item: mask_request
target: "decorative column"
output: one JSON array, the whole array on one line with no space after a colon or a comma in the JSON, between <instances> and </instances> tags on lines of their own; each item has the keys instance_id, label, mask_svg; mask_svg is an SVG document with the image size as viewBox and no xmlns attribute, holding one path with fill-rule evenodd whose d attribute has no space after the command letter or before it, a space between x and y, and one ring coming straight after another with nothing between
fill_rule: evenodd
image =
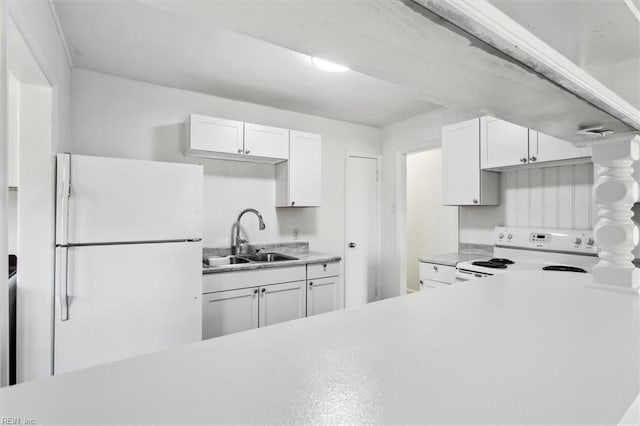
<instances>
[{"instance_id":1,"label":"decorative column","mask_svg":"<svg viewBox=\"0 0 640 426\"><path fill-rule=\"evenodd\" d=\"M595 241L600 250L600 261L593 269L594 287L634 294L640 294L640 269L636 268L632 262L634 258L632 251L638 244L640 237L638 228L631 219L633 215L632 206L639 198L639 187L633 176L633 162L640 158L640 135L631 134L607 138L600 143L592 145L592 158L597 172L593 192L599 218L594 230Z\"/></svg>"}]
</instances>

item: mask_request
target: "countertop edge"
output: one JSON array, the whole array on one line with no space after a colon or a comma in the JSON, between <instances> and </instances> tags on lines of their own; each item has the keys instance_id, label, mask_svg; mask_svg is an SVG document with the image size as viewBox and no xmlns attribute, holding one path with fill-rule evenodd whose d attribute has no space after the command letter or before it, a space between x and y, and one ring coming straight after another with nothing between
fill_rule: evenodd
<instances>
[{"instance_id":1,"label":"countertop edge","mask_svg":"<svg viewBox=\"0 0 640 426\"><path fill-rule=\"evenodd\" d=\"M330 262L335 262L343 260L341 256L317 254L305 254L296 260L292 260L276 262L260 262L231 265L225 265L207 268L203 268L203 275L207 275L220 273L244 271L264 269L285 267Z\"/></svg>"}]
</instances>

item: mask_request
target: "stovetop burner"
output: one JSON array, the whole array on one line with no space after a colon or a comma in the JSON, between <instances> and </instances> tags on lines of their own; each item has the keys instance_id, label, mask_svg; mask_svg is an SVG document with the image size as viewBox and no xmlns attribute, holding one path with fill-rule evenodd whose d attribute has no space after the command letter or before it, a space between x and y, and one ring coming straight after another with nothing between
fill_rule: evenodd
<instances>
[{"instance_id":1,"label":"stovetop burner","mask_svg":"<svg viewBox=\"0 0 640 426\"><path fill-rule=\"evenodd\" d=\"M504 269L508 266L504 263L498 262L491 260L487 261L476 261L472 262L472 265L490 268L497 269Z\"/></svg>"},{"instance_id":2,"label":"stovetop burner","mask_svg":"<svg viewBox=\"0 0 640 426\"><path fill-rule=\"evenodd\" d=\"M506 265L510 265L515 263L514 261L509 259L503 258L493 258L488 261L496 263L501 263Z\"/></svg>"},{"instance_id":3,"label":"stovetop burner","mask_svg":"<svg viewBox=\"0 0 640 426\"><path fill-rule=\"evenodd\" d=\"M548 271L560 271L571 272L586 273L587 271L581 268L571 266L559 265L553 265L549 266L546 266L542 268L543 270Z\"/></svg>"}]
</instances>

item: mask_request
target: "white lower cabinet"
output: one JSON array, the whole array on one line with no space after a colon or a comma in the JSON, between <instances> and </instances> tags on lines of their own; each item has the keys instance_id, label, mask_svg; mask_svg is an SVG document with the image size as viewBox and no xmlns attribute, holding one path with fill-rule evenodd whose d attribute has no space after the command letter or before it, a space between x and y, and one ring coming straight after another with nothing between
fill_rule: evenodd
<instances>
[{"instance_id":1,"label":"white lower cabinet","mask_svg":"<svg viewBox=\"0 0 640 426\"><path fill-rule=\"evenodd\" d=\"M203 296L203 339L207 339L258 327L259 323L258 311L258 287L251 288L210 293Z\"/></svg>"},{"instance_id":2,"label":"white lower cabinet","mask_svg":"<svg viewBox=\"0 0 640 426\"><path fill-rule=\"evenodd\" d=\"M426 289L439 287L451 284L455 282L456 267L454 266L442 265L424 262L419 262L419 282L421 291Z\"/></svg>"},{"instance_id":3,"label":"white lower cabinet","mask_svg":"<svg viewBox=\"0 0 640 426\"><path fill-rule=\"evenodd\" d=\"M258 270L247 270L203 275L203 339L207 339L296 319L311 315L332 311L338 308L338 292L340 288L339 261L320 264L314 264Z\"/></svg>"},{"instance_id":4,"label":"white lower cabinet","mask_svg":"<svg viewBox=\"0 0 640 426\"><path fill-rule=\"evenodd\" d=\"M335 277L319 278L308 280L307 293L307 315L309 316L333 311L337 309L337 290L339 286L340 277L334 276Z\"/></svg>"},{"instance_id":5,"label":"white lower cabinet","mask_svg":"<svg viewBox=\"0 0 640 426\"><path fill-rule=\"evenodd\" d=\"M260 300L258 305L259 327L266 326L286 321L302 318L306 316L306 301L305 281L297 281L295 282L271 285L260 288Z\"/></svg>"}]
</instances>

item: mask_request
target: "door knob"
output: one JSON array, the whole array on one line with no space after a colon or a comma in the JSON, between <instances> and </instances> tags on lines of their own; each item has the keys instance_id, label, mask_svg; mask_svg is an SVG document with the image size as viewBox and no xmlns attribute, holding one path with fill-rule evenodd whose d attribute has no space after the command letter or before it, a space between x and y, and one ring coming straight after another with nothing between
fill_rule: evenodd
<instances>
[{"instance_id":1,"label":"door knob","mask_svg":"<svg viewBox=\"0 0 640 426\"><path fill-rule=\"evenodd\" d=\"M356 243L352 242L350 242L348 246L351 248L355 248L356 247Z\"/></svg>"}]
</instances>

